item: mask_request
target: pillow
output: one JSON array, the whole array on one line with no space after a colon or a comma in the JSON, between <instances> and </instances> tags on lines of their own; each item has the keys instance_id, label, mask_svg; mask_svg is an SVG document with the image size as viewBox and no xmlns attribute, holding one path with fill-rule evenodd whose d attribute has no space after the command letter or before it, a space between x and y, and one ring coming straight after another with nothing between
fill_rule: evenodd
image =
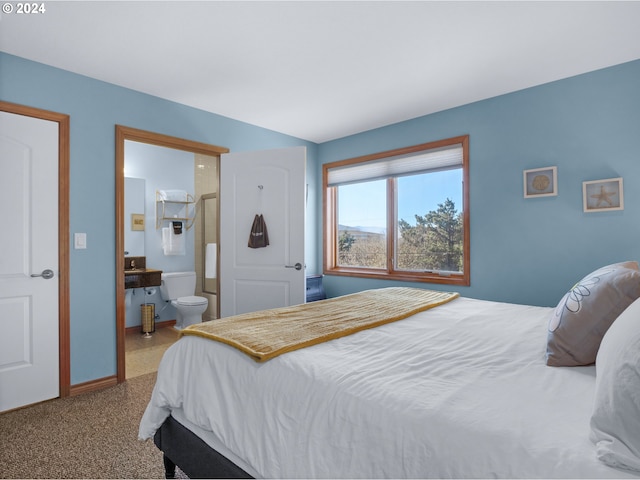
<instances>
[{"instance_id":1,"label":"pillow","mask_svg":"<svg viewBox=\"0 0 640 480\"><path fill-rule=\"evenodd\" d=\"M635 300L640 297L640 275L637 262L624 262L603 267L591 273L575 285L561 300L551 315L548 328L546 363L552 366L570 366L589 365L594 363L600 343L607 330L618 316Z\"/></svg>"},{"instance_id":2,"label":"pillow","mask_svg":"<svg viewBox=\"0 0 640 480\"><path fill-rule=\"evenodd\" d=\"M596 445L597 457L606 464L615 467L640 471L640 300L637 300L618 317L603 338L596 360L596 384L594 406L591 422L591 439Z\"/></svg>"}]
</instances>

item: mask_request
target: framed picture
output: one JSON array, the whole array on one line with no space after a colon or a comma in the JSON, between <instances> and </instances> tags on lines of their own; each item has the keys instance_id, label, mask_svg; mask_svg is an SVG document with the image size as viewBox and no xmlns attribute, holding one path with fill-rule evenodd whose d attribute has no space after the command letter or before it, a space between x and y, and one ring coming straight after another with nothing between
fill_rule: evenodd
<instances>
[{"instance_id":1,"label":"framed picture","mask_svg":"<svg viewBox=\"0 0 640 480\"><path fill-rule=\"evenodd\" d=\"M144 231L145 229L145 218L144 214L131 214L131 230L134 231Z\"/></svg>"},{"instance_id":2,"label":"framed picture","mask_svg":"<svg viewBox=\"0 0 640 480\"><path fill-rule=\"evenodd\" d=\"M623 189L623 178L616 178L583 182L583 204L584 212L596 212L616 210L624 210Z\"/></svg>"},{"instance_id":3,"label":"framed picture","mask_svg":"<svg viewBox=\"0 0 640 480\"><path fill-rule=\"evenodd\" d=\"M527 198L554 196L558 195L557 186L557 167L553 166L554 167L549 167L526 170L523 171L524 189L524 197Z\"/></svg>"}]
</instances>

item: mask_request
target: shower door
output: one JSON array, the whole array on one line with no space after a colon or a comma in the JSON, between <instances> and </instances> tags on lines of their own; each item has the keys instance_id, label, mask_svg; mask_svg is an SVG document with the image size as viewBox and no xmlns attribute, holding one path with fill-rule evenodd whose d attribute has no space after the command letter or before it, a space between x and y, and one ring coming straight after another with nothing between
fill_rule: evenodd
<instances>
[{"instance_id":1,"label":"shower door","mask_svg":"<svg viewBox=\"0 0 640 480\"><path fill-rule=\"evenodd\" d=\"M218 213L218 204L217 193L212 193L201 196L202 205L201 209L202 213L202 242L204 253L204 261L202 291L212 295L217 295L218 276L218 227L217 223Z\"/></svg>"}]
</instances>

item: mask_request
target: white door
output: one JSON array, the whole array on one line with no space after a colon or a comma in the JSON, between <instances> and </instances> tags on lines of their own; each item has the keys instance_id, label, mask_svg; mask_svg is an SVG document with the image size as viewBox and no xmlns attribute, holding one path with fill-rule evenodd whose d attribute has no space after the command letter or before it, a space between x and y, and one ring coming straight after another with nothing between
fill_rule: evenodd
<instances>
[{"instance_id":1,"label":"white door","mask_svg":"<svg viewBox=\"0 0 640 480\"><path fill-rule=\"evenodd\" d=\"M220 316L224 317L242 313L303 303L305 299L304 242L305 221L306 147L289 148L255 152L243 152L221 155L220 208ZM262 214L267 228L269 245L261 248L250 248L248 244L255 216Z\"/></svg>"},{"instance_id":2,"label":"white door","mask_svg":"<svg viewBox=\"0 0 640 480\"><path fill-rule=\"evenodd\" d=\"M3 228L0 234L0 412L59 396L58 257L58 123L0 111L0 203L3 213Z\"/></svg>"}]
</instances>

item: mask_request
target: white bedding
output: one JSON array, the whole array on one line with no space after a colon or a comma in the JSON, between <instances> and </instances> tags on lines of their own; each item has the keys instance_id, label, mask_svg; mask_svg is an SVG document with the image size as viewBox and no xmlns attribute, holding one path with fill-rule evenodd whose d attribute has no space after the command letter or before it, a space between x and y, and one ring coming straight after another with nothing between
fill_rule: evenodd
<instances>
[{"instance_id":1,"label":"white bedding","mask_svg":"<svg viewBox=\"0 0 640 480\"><path fill-rule=\"evenodd\" d=\"M260 364L230 346L193 336L183 337L167 351L159 367L157 384L140 426L140 439L150 438L173 409L178 420L215 433L202 436L217 448L253 476L277 478L490 478L635 478L631 473L606 466L597 459L589 436L596 367L550 367L545 365L546 326L551 309L461 298L403 320L284 355Z\"/></svg>"}]
</instances>

